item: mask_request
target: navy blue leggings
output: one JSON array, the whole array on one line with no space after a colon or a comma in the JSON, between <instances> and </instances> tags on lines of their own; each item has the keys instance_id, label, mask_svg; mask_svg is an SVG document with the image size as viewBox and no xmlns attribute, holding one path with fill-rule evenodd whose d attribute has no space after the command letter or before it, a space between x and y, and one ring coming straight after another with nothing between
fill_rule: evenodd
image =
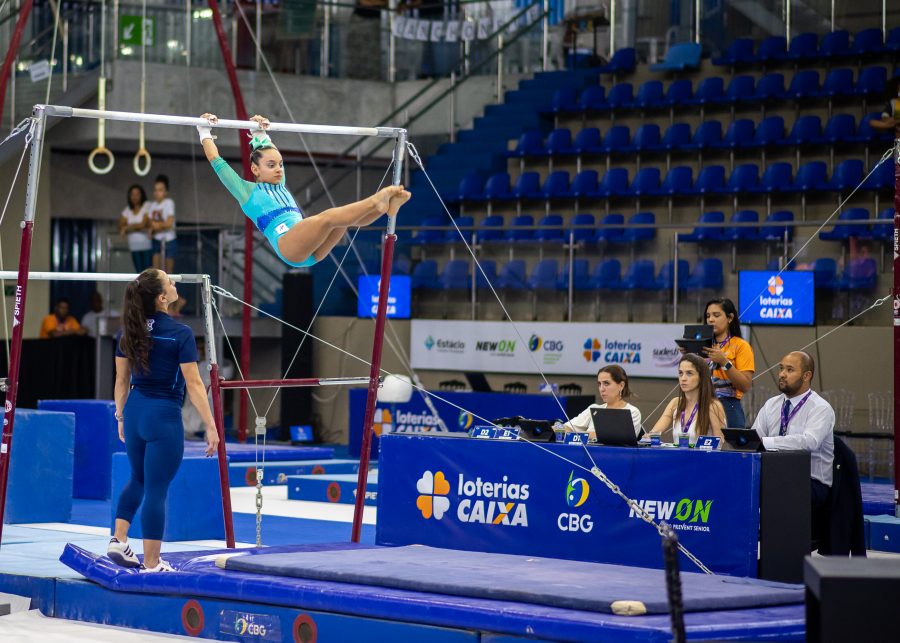
<instances>
[{"instance_id":1,"label":"navy blue leggings","mask_svg":"<svg viewBox=\"0 0 900 643\"><path fill-rule=\"evenodd\" d=\"M132 472L131 478L123 489L118 502L116 517L131 523L139 506L143 503L141 516L143 537L152 540L162 540L165 524L165 505L168 489L181 463L184 449L184 434L180 404L174 400L147 397L134 388L130 393L124 409L124 429L126 449Z\"/></svg>"}]
</instances>

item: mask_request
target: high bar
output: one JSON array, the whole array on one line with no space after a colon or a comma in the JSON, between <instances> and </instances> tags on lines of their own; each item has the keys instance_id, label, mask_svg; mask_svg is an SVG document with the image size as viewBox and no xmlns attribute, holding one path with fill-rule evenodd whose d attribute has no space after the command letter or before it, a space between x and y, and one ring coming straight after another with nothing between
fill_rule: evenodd
<instances>
[{"instance_id":1,"label":"high bar","mask_svg":"<svg viewBox=\"0 0 900 643\"><path fill-rule=\"evenodd\" d=\"M138 274L120 273L94 273L72 272L28 272L28 280L43 281L89 281L112 282L128 282L137 278ZM201 283L206 275L199 274L169 274L169 278L176 282L185 283ZM14 271L0 271L0 279L7 280L14 280L18 279L18 273Z\"/></svg>"},{"instance_id":2,"label":"high bar","mask_svg":"<svg viewBox=\"0 0 900 643\"><path fill-rule=\"evenodd\" d=\"M220 380L220 387L224 389L278 388L303 387L368 385L369 377L346 377L344 378L308 378L272 380Z\"/></svg>"},{"instance_id":3,"label":"high bar","mask_svg":"<svg viewBox=\"0 0 900 643\"><path fill-rule=\"evenodd\" d=\"M90 109L51 105L36 105L35 109L43 109L46 115L64 118L80 118L163 124L194 127L199 126L210 126L207 120L203 118ZM386 138L396 138L404 129L389 127L364 127L319 125L272 122L266 131L377 137ZM247 121L219 119L213 128L224 129L239 129L254 130L259 127L255 121Z\"/></svg>"}]
</instances>

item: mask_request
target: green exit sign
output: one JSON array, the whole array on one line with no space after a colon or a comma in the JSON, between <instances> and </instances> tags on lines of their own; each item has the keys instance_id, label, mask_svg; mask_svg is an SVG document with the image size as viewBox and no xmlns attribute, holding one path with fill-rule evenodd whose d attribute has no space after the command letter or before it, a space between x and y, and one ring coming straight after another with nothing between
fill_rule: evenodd
<instances>
[{"instance_id":1,"label":"green exit sign","mask_svg":"<svg viewBox=\"0 0 900 643\"><path fill-rule=\"evenodd\" d=\"M119 36L120 46L142 46L144 43L147 46L153 46L155 42L155 18L148 18L144 21L143 38L142 42L140 24L141 26L141 15L121 15L119 22Z\"/></svg>"}]
</instances>

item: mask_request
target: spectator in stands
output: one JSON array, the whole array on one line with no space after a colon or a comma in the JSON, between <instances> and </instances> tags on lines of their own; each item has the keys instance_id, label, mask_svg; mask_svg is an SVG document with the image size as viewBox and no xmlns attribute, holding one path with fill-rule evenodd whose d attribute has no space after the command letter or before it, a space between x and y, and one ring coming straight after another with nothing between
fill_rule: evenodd
<instances>
[{"instance_id":1,"label":"spectator in stands","mask_svg":"<svg viewBox=\"0 0 900 643\"><path fill-rule=\"evenodd\" d=\"M105 311L103 298L100 292L95 291L91 296L89 310L82 318L81 325L87 335L94 337L99 337L101 328L99 324L101 318L107 318L112 315L109 311Z\"/></svg>"},{"instance_id":2,"label":"spectator in stands","mask_svg":"<svg viewBox=\"0 0 900 643\"><path fill-rule=\"evenodd\" d=\"M696 354L685 354L678 365L679 395L671 400L651 432L662 434L671 430L673 443L678 444L680 437L687 436L690 444L694 444L698 436L707 436L724 437L721 430L726 424L725 412L721 403L716 399L707 362Z\"/></svg>"},{"instance_id":3,"label":"spectator in stands","mask_svg":"<svg viewBox=\"0 0 900 643\"><path fill-rule=\"evenodd\" d=\"M119 222L119 232L121 237L126 237L133 261L135 270L138 274L152 265L152 242L150 236L150 221L148 213L146 194L142 186L135 184L128 188L127 197L127 204L121 214Z\"/></svg>"},{"instance_id":4,"label":"spectator in stands","mask_svg":"<svg viewBox=\"0 0 900 643\"><path fill-rule=\"evenodd\" d=\"M86 331L81 326L75 317L70 314L70 302L64 298L59 298L55 303L53 312L44 318L41 326L40 333L40 338L53 338L72 335L84 335Z\"/></svg>"},{"instance_id":5,"label":"spectator in stands","mask_svg":"<svg viewBox=\"0 0 900 643\"><path fill-rule=\"evenodd\" d=\"M568 430L578 432L587 432L592 440L596 438L592 423L592 409L596 408L605 409L627 409L631 413L636 436L640 436L642 429L642 419L640 410L626 401L631 395L628 377L624 369L617 365L607 365L599 370L597 375L598 389L602 404L592 404L580 414L568 422L564 427Z\"/></svg>"},{"instance_id":6,"label":"spectator in stands","mask_svg":"<svg viewBox=\"0 0 900 643\"><path fill-rule=\"evenodd\" d=\"M896 76L888 83L887 96L887 102L882 112L880 120L873 119L870 123L872 127L879 130L888 131L893 130L896 136L900 137L900 76Z\"/></svg>"},{"instance_id":7,"label":"spectator in stands","mask_svg":"<svg viewBox=\"0 0 900 643\"><path fill-rule=\"evenodd\" d=\"M780 359L778 385L781 394L768 400L759 411L752 427L760 436L765 447L782 451L808 451L811 455L811 493L814 525L819 524L821 516L827 509L833 478L832 465L834 457L834 437L835 413L828 402L811 389L811 383L815 370L815 364L812 356L802 351L794 351Z\"/></svg>"},{"instance_id":8,"label":"spectator in stands","mask_svg":"<svg viewBox=\"0 0 900 643\"><path fill-rule=\"evenodd\" d=\"M749 343L742 339L740 321L734 304L729 298L717 298L707 302L704 315L707 324L713 327L714 339L712 348L703 349L710 362L713 388L716 396L724 408L728 427L746 428L746 420L740 399L750 390L755 367L753 351Z\"/></svg>"},{"instance_id":9,"label":"spectator in stands","mask_svg":"<svg viewBox=\"0 0 900 643\"><path fill-rule=\"evenodd\" d=\"M168 196L169 188L168 176L159 174L154 181L154 200L148 204L148 210L151 229L153 233L153 268L163 269L168 273L173 272L175 259L177 250L175 228L175 208L173 200ZM165 254L165 264L164 268L162 258ZM163 242L166 246L163 254Z\"/></svg>"}]
</instances>

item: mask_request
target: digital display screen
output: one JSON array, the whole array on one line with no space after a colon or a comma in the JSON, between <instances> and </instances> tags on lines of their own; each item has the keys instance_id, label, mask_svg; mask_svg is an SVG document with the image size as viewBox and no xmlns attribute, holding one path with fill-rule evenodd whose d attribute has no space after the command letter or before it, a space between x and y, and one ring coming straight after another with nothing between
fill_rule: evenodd
<instances>
[{"instance_id":1,"label":"digital display screen","mask_svg":"<svg viewBox=\"0 0 900 643\"><path fill-rule=\"evenodd\" d=\"M405 319L410 318L411 296L411 286L410 277L405 275L398 275L390 277L390 282L386 317ZM360 275L358 283L358 318L376 317L379 295L381 277L377 275Z\"/></svg>"},{"instance_id":2,"label":"digital display screen","mask_svg":"<svg viewBox=\"0 0 900 643\"><path fill-rule=\"evenodd\" d=\"M815 288L813 271L785 271L780 273L773 271L741 271L739 275L739 304L741 323L775 325L813 325L815 320Z\"/></svg>"}]
</instances>

